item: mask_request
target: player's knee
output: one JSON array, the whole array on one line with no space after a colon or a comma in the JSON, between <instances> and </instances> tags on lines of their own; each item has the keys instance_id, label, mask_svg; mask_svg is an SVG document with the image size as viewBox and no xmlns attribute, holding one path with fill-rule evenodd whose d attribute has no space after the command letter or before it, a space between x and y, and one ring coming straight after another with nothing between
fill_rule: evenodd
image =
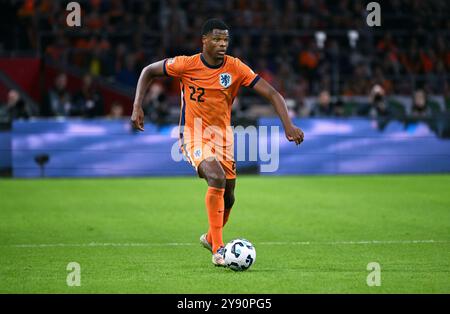
<instances>
[{"instance_id":1,"label":"player's knee","mask_svg":"<svg viewBox=\"0 0 450 314\"><path fill-rule=\"evenodd\" d=\"M224 172L223 171L221 172L214 172L210 173L207 175L207 179L208 185L213 187L220 188L225 188L226 182L226 177Z\"/></svg>"},{"instance_id":2,"label":"player's knee","mask_svg":"<svg viewBox=\"0 0 450 314\"><path fill-rule=\"evenodd\" d=\"M224 199L225 209L231 209L235 201L235 198L234 193L227 193L224 195Z\"/></svg>"}]
</instances>

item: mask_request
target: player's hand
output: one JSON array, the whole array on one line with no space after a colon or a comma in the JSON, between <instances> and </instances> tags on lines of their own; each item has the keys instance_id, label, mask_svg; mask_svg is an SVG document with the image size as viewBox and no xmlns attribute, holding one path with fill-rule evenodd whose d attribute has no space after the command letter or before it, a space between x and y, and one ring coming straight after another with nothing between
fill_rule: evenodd
<instances>
[{"instance_id":1,"label":"player's hand","mask_svg":"<svg viewBox=\"0 0 450 314\"><path fill-rule=\"evenodd\" d=\"M144 131L144 113L142 107L138 106L140 107L134 107L133 110L131 118L132 127L137 130Z\"/></svg>"},{"instance_id":2,"label":"player's hand","mask_svg":"<svg viewBox=\"0 0 450 314\"><path fill-rule=\"evenodd\" d=\"M293 141L298 145L302 143L304 139L304 134L302 130L294 125L291 125L286 128L285 129L286 138L290 141L292 142Z\"/></svg>"}]
</instances>

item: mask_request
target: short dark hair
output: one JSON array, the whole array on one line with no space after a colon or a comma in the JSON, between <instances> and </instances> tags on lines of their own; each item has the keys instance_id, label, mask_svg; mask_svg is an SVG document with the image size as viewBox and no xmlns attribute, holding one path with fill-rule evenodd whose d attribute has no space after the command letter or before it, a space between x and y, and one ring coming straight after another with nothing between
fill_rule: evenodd
<instances>
[{"instance_id":1,"label":"short dark hair","mask_svg":"<svg viewBox=\"0 0 450 314\"><path fill-rule=\"evenodd\" d=\"M213 18L206 21L205 22L202 27L202 36L205 35L206 35L212 31L214 29L225 30L229 30L229 28L222 20L214 18Z\"/></svg>"}]
</instances>

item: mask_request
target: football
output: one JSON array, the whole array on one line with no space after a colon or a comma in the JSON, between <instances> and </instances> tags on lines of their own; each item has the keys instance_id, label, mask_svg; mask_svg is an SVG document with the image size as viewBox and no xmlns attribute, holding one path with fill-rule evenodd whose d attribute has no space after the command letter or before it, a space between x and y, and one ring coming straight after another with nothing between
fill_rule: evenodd
<instances>
[{"instance_id":1,"label":"football","mask_svg":"<svg viewBox=\"0 0 450 314\"><path fill-rule=\"evenodd\" d=\"M226 266L235 271L242 271L246 270L252 266L255 262L256 258L256 252L255 248L249 240L243 239L236 239L231 241L225 246L224 253L224 258Z\"/></svg>"}]
</instances>

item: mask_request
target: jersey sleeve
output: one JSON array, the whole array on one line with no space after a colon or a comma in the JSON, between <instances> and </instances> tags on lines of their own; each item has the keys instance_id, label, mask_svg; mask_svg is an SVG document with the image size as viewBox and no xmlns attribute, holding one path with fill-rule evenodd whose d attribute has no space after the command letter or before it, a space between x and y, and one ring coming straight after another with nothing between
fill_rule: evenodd
<instances>
[{"instance_id":1,"label":"jersey sleeve","mask_svg":"<svg viewBox=\"0 0 450 314\"><path fill-rule=\"evenodd\" d=\"M187 61L187 57L185 56L175 56L177 57L165 59L163 67L165 75L178 78L182 76L185 70Z\"/></svg>"},{"instance_id":2,"label":"jersey sleeve","mask_svg":"<svg viewBox=\"0 0 450 314\"><path fill-rule=\"evenodd\" d=\"M237 61L238 70L241 76L241 85L248 87L253 88L260 78L260 76L255 73L252 69L239 59L236 59Z\"/></svg>"}]
</instances>

